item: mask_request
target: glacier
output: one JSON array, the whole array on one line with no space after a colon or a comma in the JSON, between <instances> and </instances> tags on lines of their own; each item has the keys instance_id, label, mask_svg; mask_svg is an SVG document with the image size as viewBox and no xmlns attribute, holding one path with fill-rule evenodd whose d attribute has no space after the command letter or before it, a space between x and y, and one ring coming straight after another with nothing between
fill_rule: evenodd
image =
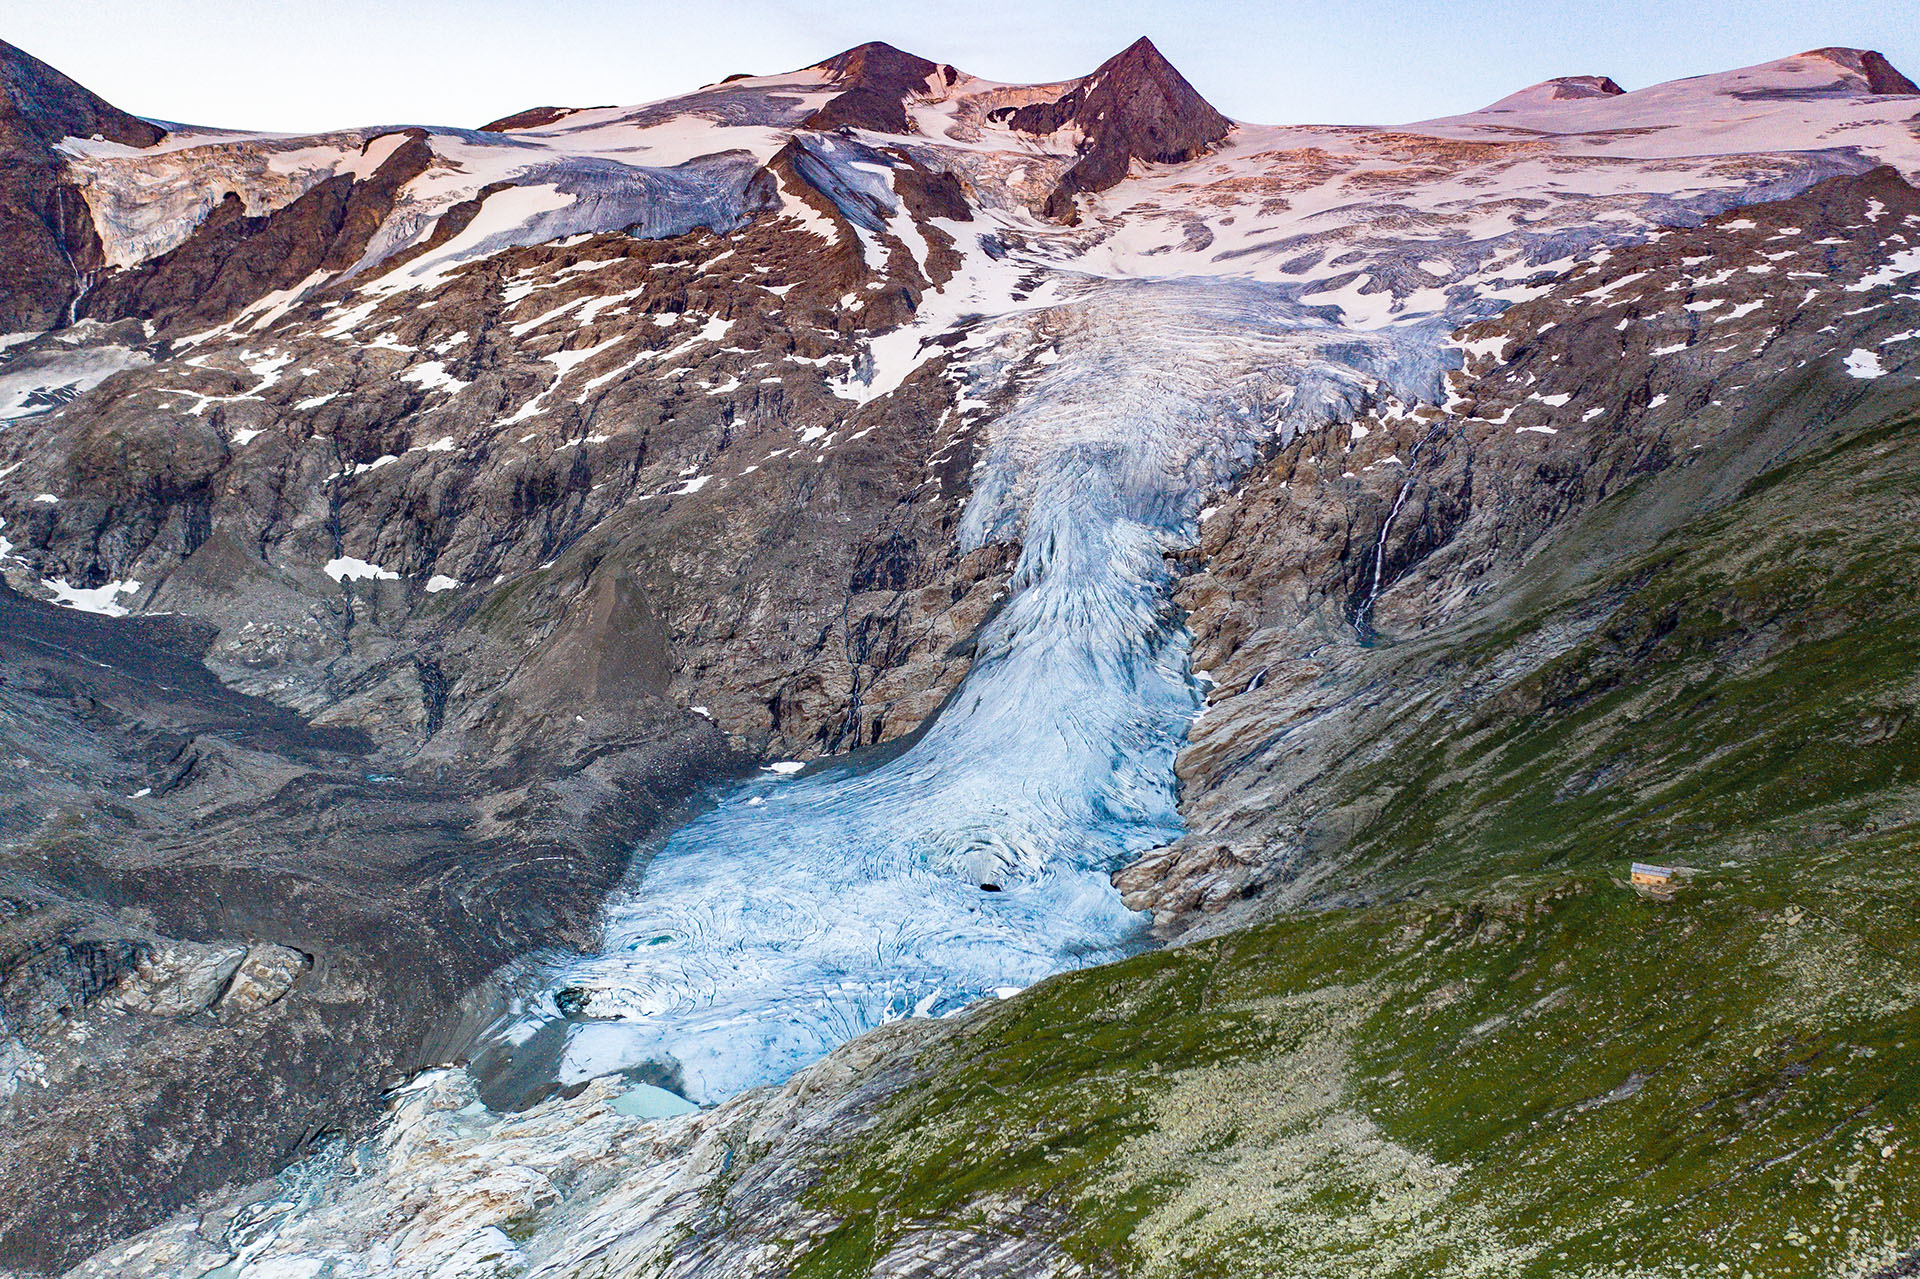
<instances>
[{"instance_id":1,"label":"glacier","mask_svg":"<svg viewBox=\"0 0 1920 1279\"><path fill-rule=\"evenodd\" d=\"M647 853L608 903L602 951L579 957L546 955L478 1056L493 1072L569 1084L624 1070L706 1104L781 1078L863 1031L904 1016L938 1016L1066 969L1120 958L1146 943L1146 918L1124 907L1108 876L1128 859L1181 833L1173 759L1204 693L1191 670L1167 552L1192 540L1201 503L1286 431L1347 412L1391 382L1409 398L1436 398L1444 362L1437 336L1421 327L1363 335L1330 323L1274 285L1081 278L1061 281L1066 302L973 325L969 394L1017 376L1023 389L1014 408L996 421L958 530L962 550L1017 538L1022 548L1003 607L981 630L971 673L915 743L888 761L842 763L798 776L773 771L734 787Z\"/></svg>"}]
</instances>

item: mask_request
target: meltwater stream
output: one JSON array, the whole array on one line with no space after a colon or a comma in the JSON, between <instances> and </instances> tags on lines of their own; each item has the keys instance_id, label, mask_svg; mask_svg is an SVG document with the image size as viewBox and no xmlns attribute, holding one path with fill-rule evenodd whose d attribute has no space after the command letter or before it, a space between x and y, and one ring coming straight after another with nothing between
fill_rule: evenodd
<instances>
[{"instance_id":1,"label":"meltwater stream","mask_svg":"<svg viewBox=\"0 0 1920 1279\"><path fill-rule=\"evenodd\" d=\"M1249 289L1106 281L1084 286L1074 302L1002 321L975 362L976 376L1026 378L1017 408L996 421L960 530L963 548L1019 537L1023 547L1005 606L980 636L971 674L918 742L886 764L743 783L668 838L608 904L602 952L551 968L500 1030L506 1045L546 1041L547 1077L563 1084L627 1069L705 1103L781 1078L864 1030L906 1015L936 1015L1065 969L1118 958L1144 943L1146 919L1124 908L1107 877L1124 860L1180 833L1172 760L1200 699L1163 552L1191 538L1198 505L1297 412L1326 413L1367 379L1352 366L1358 350L1392 362L1392 344L1359 342Z\"/></svg>"}]
</instances>

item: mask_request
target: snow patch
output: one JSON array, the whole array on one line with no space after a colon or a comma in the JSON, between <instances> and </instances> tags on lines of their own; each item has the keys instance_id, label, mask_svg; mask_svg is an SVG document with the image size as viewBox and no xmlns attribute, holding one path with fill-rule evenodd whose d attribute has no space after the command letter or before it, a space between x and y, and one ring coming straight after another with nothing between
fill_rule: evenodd
<instances>
[{"instance_id":1,"label":"snow patch","mask_svg":"<svg viewBox=\"0 0 1920 1279\"><path fill-rule=\"evenodd\" d=\"M1868 380L1885 376L1886 372L1877 353L1861 348L1855 348L1845 359L1844 364L1849 374L1856 379Z\"/></svg>"},{"instance_id":2,"label":"snow patch","mask_svg":"<svg viewBox=\"0 0 1920 1279\"><path fill-rule=\"evenodd\" d=\"M398 580L400 575L375 564L353 557L338 557L325 564L323 571L337 582L368 580Z\"/></svg>"},{"instance_id":3,"label":"snow patch","mask_svg":"<svg viewBox=\"0 0 1920 1279\"><path fill-rule=\"evenodd\" d=\"M111 581L97 588L75 588L63 578L42 580L41 586L54 594L54 603L81 611L109 617L125 617L129 610L115 601L115 596L137 592L142 584L139 580Z\"/></svg>"},{"instance_id":4,"label":"snow patch","mask_svg":"<svg viewBox=\"0 0 1920 1279\"><path fill-rule=\"evenodd\" d=\"M1920 271L1920 249L1909 249L1897 253L1873 273L1846 287L1846 291L1852 293L1865 292L1878 287L1884 287Z\"/></svg>"},{"instance_id":5,"label":"snow patch","mask_svg":"<svg viewBox=\"0 0 1920 1279\"><path fill-rule=\"evenodd\" d=\"M448 373L442 361L434 360L411 367L400 375L401 380L413 383L427 390L437 390L454 395L471 384L456 378Z\"/></svg>"}]
</instances>

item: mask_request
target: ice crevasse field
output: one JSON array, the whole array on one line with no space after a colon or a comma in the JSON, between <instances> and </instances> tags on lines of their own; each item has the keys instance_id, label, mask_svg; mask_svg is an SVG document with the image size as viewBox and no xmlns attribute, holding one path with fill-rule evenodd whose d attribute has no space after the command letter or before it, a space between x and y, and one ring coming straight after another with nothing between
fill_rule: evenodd
<instances>
[{"instance_id":1,"label":"ice crevasse field","mask_svg":"<svg viewBox=\"0 0 1920 1279\"><path fill-rule=\"evenodd\" d=\"M1163 553L1192 539L1201 502L1266 440L1302 415L1318 417L1377 377L1413 380L1430 396L1439 377L1436 343L1401 331L1358 339L1257 283L1229 286L1084 278L1064 285L1065 300L982 324L972 336L971 378L996 379L1018 364L1042 370L995 428L960 526L962 549L1017 539L1023 548L1004 605L982 631L969 677L912 747L882 764L840 764L802 775L773 770L731 788L637 863L608 905L599 954L544 959L492 1036L500 1049L562 1085L626 1070L703 1104L779 1079L867 1029L904 1016L938 1016L1072 967L1117 959L1146 942L1147 918L1124 907L1108 876L1128 858L1180 834L1173 756L1202 700Z\"/></svg>"}]
</instances>

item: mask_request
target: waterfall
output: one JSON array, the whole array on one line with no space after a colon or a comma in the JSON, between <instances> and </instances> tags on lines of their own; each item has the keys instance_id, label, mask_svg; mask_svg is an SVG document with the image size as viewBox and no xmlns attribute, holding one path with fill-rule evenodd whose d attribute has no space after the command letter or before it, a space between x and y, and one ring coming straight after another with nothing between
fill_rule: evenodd
<instances>
[{"instance_id":1,"label":"waterfall","mask_svg":"<svg viewBox=\"0 0 1920 1279\"><path fill-rule=\"evenodd\" d=\"M1377 636L1372 623L1374 607L1382 585L1386 544L1393 525L1411 492L1417 478L1417 467L1421 454L1450 419L1443 418L1431 427L1410 453L1405 478L1398 488L1394 502L1381 526L1373 553L1369 590L1352 612L1351 623L1358 639L1369 646Z\"/></svg>"},{"instance_id":2,"label":"waterfall","mask_svg":"<svg viewBox=\"0 0 1920 1279\"><path fill-rule=\"evenodd\" d=\"M67 201L62 193L69 188L56 187L53 194L54 228L55 239L72 276L74 293L67 303L62 327L70 327L77 322L79 307L92 287L94 273L80 269L70 249L66 217Z\"/></svg>"}]
</instances>

